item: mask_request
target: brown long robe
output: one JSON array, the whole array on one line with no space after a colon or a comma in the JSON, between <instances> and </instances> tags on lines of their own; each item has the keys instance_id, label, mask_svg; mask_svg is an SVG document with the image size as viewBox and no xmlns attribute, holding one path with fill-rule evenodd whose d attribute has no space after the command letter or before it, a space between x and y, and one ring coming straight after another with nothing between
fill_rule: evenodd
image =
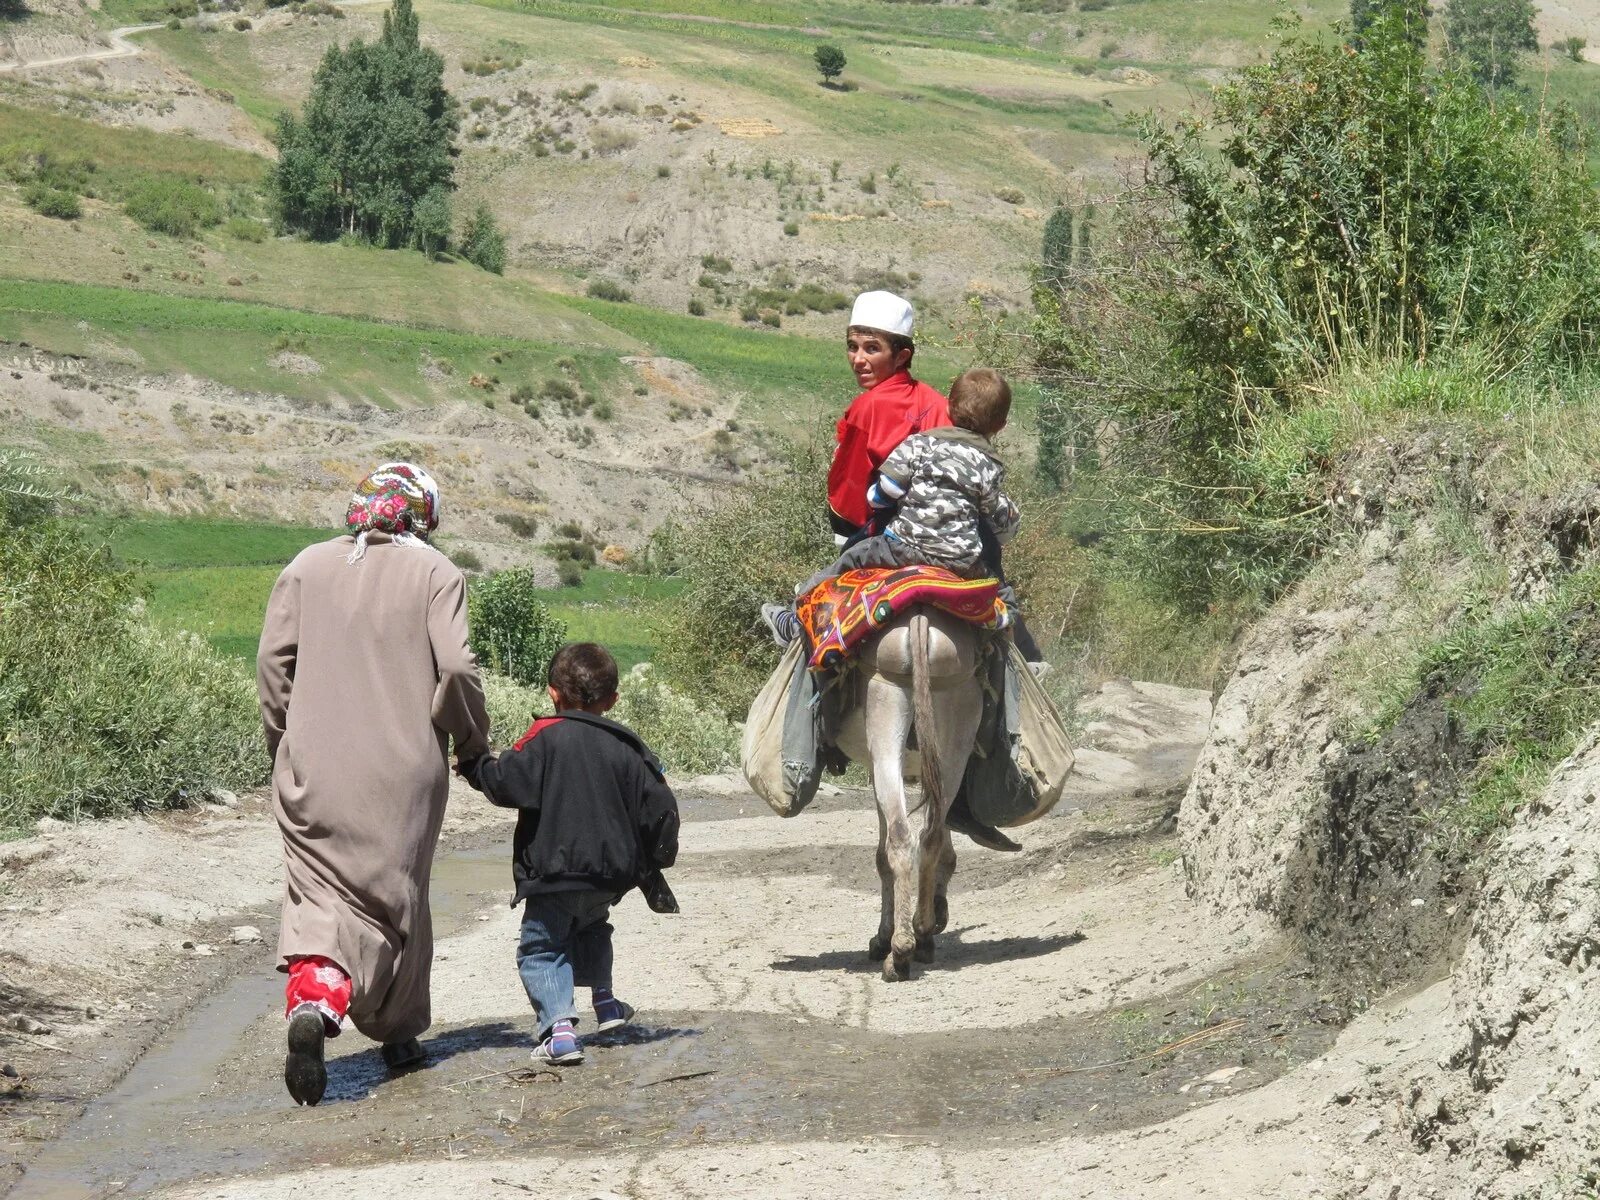
<instances>
[{"instance_id":1,"label":"brown long robe","mask_svg":"<svg viewBox=\"0 0 1600 1200\"><path fill-rule=\"evenodd\" d=\"M431 1022L429 989L433 944L428 892L431 865L448 792L448 739L454 738L458 757L472 758L488 750L489 719L474 657L467 645L466 586L460 571L432 547L399 544L374 532L363 560L347 562L355 540L348 535L308 547L284 570L271 593L258 655L258 687L287 869L278 969L292 956L323 955L342 966L354 981L350 1019L367 1036L389 1044L419 1035Z\"/></svg>"}]
</instances>

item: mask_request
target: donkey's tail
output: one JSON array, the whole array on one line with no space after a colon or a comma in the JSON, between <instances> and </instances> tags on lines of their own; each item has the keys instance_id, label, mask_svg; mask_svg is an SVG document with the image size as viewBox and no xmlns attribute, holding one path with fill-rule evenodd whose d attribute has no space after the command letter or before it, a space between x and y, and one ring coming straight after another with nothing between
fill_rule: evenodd
<instances>
[{"instance_id":1,"label":"donkey's tail","mask_svg":"<svg viewBox=\"0 0 1600 1200\"><path fill-rule=\"evenodd\" d=\"M921 782L924 802L929 808L928 823L942 822L947 807L938 757L939 741L934 716L929 660L930 625L925 612L919 610L913 615L909 629L912 652L913 714L921 767Z\"/></svg>"}]
</instances>

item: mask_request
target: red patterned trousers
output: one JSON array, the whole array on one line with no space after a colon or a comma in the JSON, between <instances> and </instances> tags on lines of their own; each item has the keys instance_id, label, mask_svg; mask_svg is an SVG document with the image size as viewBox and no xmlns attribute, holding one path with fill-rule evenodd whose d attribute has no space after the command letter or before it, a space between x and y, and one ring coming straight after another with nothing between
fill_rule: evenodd
<instances>
[{"instance_id":1,"label":"red patterned trousers","mask_svg":"<svg viewBox=\"0 0 1600 1200\"><path fill-rule=\"evenodd\" d=\"M296 1010L304 1006L313 1007L322 1015L328 1037L336 1036L349 1007L352 991L352 978L337 964L324 956L291 957L288 966L288 980L286 988L286 1016L293 1016Z\"/></svg>"}]
</instances>

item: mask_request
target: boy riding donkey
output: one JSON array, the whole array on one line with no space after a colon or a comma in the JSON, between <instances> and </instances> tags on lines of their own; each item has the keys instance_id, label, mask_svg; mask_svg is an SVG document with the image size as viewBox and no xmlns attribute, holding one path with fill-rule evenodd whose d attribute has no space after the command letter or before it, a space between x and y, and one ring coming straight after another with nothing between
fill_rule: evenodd
<instances>
[{"instance_id":1,"label":"boy riding donkey","mask_svg":"<svg viewBox=\"0 0 1600 1200\"><path fill-rule=\"evenodd\" d=\"M846 338L848 360L862 390L836 425L837 443L828 478L829 516L843 557L799 589L802 594L822 580L846 570L871 565L893 566L921 562L954 567L963 575L983 574L1002 579L1002 595L1016 616L1012 631L1019 649L1038 674L1049 669L1018 611L1014 592L1003 582L999 545L1015 531L1018 514L999 489L1003 472L987 440L1004 426L1011 396L1004 380L992 371L967 372L952 391L970 396L969 411L952 427L951 400L912 377L914 310L908 301L884 290L860 294L853 307ZM1021 847L994 827L978 820L961 794L946 815L947 826L989 849L1015 851ZM768 603L761 613L781 646L801 633L791 606ZM943 530L931 530L907 512L907 520L896 520L896 509L909 503L924 514L956 509L960 519L936 522Z\"/></svg>"}]
</instances>

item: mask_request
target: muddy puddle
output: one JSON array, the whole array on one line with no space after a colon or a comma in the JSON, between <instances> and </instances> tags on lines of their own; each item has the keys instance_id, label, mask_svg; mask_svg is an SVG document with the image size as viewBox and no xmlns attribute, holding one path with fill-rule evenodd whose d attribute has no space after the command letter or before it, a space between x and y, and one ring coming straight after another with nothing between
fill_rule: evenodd
<instances>
[{"instance_id":1,"label":"muddy puddle","mask_svg":"<svg viewBox=\"0 0 1600 1200\"><path fill-rule=\"evenodd\" d=\"M329 1043L330 1088L320 1108L295 1109L283 1093L280 977L262 970L244 973L179 1021L59 1139L41 1149L10 1194L13 1200L73 1200L142 1194L175 1184L336 1164L496 1154L588 1153L726 1143L844 1140L1027 1142L1157 1123L1227 1093L1259 1086L1327 1048L1336 1033L1329 1010L1295 963L1261 962L1139 1004L1081 1017L956 1031L886 1033L793 1012L651 1011L628 1032L592 1041L587 1064L557 1072L530 1070L531 1019L435 1024L426 1068L391 1078L372 1043L351 1032ZM433 894L442 956L458 952L449 940L507 900L507 848L497 845L442 855L434 873ZM1070 953L1083 934L1067 933L1015 942L967 940L958 925L941 945L941 959L956 968L1006 956ZM795 977L872 971L857 951L787 956L752 964L751 973ZM860 847L809 850L807 869L855 887L876 887ZM742 875L737 863L688 857L683 871ZM744 871L765 863L766 851L753 851ZM982 887L986 873L974 870L966 886ZM700 819L727 811L711 804Z\"/></svg>"}]
</instances>

